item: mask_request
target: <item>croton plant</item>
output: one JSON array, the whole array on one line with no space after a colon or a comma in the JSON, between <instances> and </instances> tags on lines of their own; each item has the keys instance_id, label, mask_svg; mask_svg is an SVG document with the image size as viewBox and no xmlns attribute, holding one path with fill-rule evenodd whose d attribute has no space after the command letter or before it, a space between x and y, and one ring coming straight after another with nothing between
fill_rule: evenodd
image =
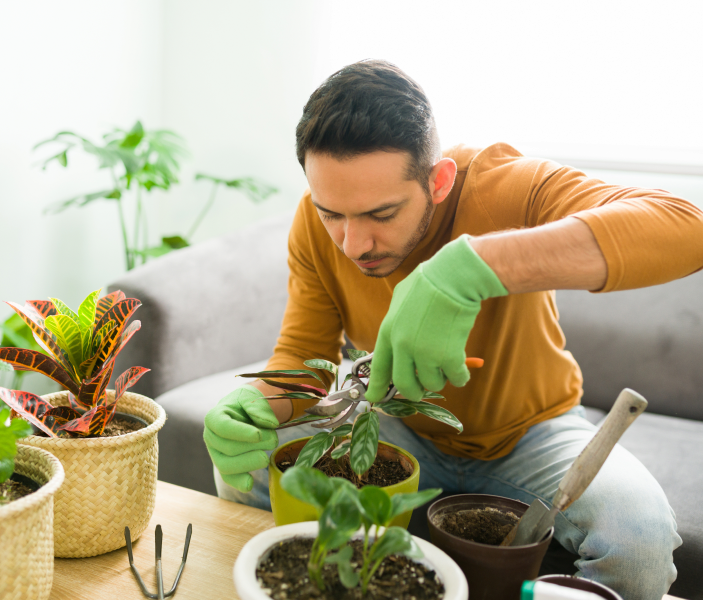
<instances>
[{"instance_id":1,"label":"croton plant","mask_svg":"<svg viewBox=\"0 0 703 600\"><path fill-rule=\"evenodd\" d=\"M101 289L89 294L76 313L60 300L52 298L48 301L27 301L23 307L11 302L7 302L30 328L38 344L47 353L21 348L0 348L0 360L11 365L15 370L39 372L57 382L68 391L69 406L54 406L35 394L0 387L0 399L27 421L51 437L74 437L99 436L114 417L118 401L126 390L135 384L148 369L141 367L131 367L116 379L114 398L108 400L106 389L111 378L117 356L141 325L137 319L127 326L130 318L141 304L137 299L127 298L123 292L117 290L99 299Z\"/></svg>"},{"instance_id":2,"label":"croton plant","mask_svg":"<svg viewBox=\"0 0 703 600\"><path fill-rule=\"evenodd\" d=\"M331 458L337 460L348 454L352 470L363 480L363 476L375 461L379 438L379 412L392 417L405 418L419 413L463 431L463 425L449 410L424 400L444 400L440 394L427 391L422 401L412 401L397 396L384 402L370 404L365 411L357 415L353 423L346 423L328 431L324 430L312 437L302 449L295 464L299 466L311 467L331 449ZM327 385L314 370L301 369L297 370L281 370L242 374L241 377L256 377L268 384L286 391L265 398L269 400L287 399L302 399L316 402L328 395ZM333 373L335 391L339 389L339 366L324 359L312 359L304 362L304 366ZM325 420L331 420L329 416L307 415L283 424L279 429ZM354 361L369 354L365 350L347 349L349 357ZM316 379L316 386L300 383L290 383L281 379ZM342 383L342 387L353 377L348 374ZM368 378L371 366L369 362L369 370L366 375L360 374L360 378ZM320 384L325 387L316 387Z\"/></svg>"}]
</instances>

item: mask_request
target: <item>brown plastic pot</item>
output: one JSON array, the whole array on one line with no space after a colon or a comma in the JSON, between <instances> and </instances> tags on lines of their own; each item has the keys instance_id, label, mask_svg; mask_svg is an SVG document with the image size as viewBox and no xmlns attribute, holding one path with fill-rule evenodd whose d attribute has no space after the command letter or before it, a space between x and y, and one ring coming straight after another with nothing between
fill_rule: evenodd
<instances>
[{"instance_id":1,"label":"brown plastic pot","mask_svg":"<svg viewBox=\"0 0 703 600\"><path fill-rule=\"evenodd\" d=\"M568 575L545 575L536 580L569 588L590 592L599 596L607 600L622 600L622 597L608 587L593 581Z\"/></svg>"},{"instance_id":2,"label":"brown plastic pot","mask_svg":"<svg viewBox=\"0 0 703 600\"><path fill-rule=\"evenodd\" d=\"M527 504L511 499L498 496L475 494L453 495L439 500L429 507L427 515L431 541L456 561L466 576L468 581L471 600L519 600L522 583L526 580L534 580L537 576L543 559L553 535L553 527L539 543L525 546L505 547L482 544L466 540L443 531L434 524L434 518L441 513L489 507L504 511L510 511L520 517L529 508Z\"/></svg>"}]
</instances>

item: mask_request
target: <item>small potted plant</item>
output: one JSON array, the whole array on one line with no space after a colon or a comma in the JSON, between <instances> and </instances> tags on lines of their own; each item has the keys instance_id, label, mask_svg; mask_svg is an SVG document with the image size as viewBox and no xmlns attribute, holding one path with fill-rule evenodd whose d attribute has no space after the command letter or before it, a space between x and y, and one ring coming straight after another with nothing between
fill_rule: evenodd
<instances>
[{"instance_id":1,"label":"small potted plant","mask_svg":"<svg viewBox=\"0 0 703 600\"><path fill-rule=\"evenodd\" d=\"M53 578L53 496L64 480L64 471L58 459L42 449L16 444L17 440L31 434L31 427L21 419L10 420L10 409L2 409L0 413L0 547L2 556L0 574L0 597L4 600L22 600L28 598L43 600L49 597Z\"/></svg>"},{"instance_id":2,"label":"small potted plant","mask_svg":"<svg viewBox=\"0 0 703 600\"><path fill-rule=\"evenodd\" d=\"M318 470L307 467L292 467L282 477L282 484L288 494L311 507L318 517L317 521L290 524L262 532L247 543L238 556L234 569L235 585L241 600L285 599L294 600L315 597L321 600L343 597L376 599L380 598L465 600L468 596L468 585L460 569L445 553L428 543L411 535L403 528L390 525L393 519L430 500L442 491L435 489L390 497L379 487L368 485L359 489L343 478L329 478Z\"/></svg>"},{"instance_id":3,"label":"small potted plant","mask_svg":"<svg viewBox=\"0 0 703 600\"><path fill-rule=\"evenodd\" d=\"M165 412L159 405L144 396L126 392L148 369L132 367L117 377L114 390L107 390L118 354L140 327L140 321L127 322L141 304L137 299L127 299L120 290L99 299L99 290L90 294L75 312L58 299L46 301L28 301L23 307L7 302L30 328L36 340L46 353L20 348L0 348L0 359L14 368L42 373L62 385L66 391L39 397L31 393L0 388L0 399L38 430L23 443L52 452L61 462L65 470L67 484L56 494L54 527L55 557L87 557L109 552L125 545L123 530L128 525L135 540L146 527L153 513L157 476L158 447L156 434L165 422Z\"/></svg>"},{"instance_id":4,"label":"small potted plant","mask_svg":"<svg viewBox=\"0 0 703 600\"><path fill-rule=\"evenodd\" d=\"M314 436L294 440L272 451L269 464L269 489L273 514L277 525L316 519L313 507L290 496L281 486L281 479L286 469L295 466L314 467L330 476L346 478L359 488L367 484L374 484L382 487L389 494L417 492L419 483L420 464L410 453L392 444L379 441L379 412L392 417L406 417L420 413L449 425L461 432L464 428L460 421L448 410L424 400L417 402L396 397L385 402L371 405L353 421L331 430L324 430ZM293 398L317 401L328 394L327 386L314 370L292 370L265 371L240 375L259 378L266 383L286 391L266 398L270 400ZM332 373L335 390L339 389L339 367L323 358L304 361L304 366ZM281 429L330 418L308 415L283 424ZM407 527L411 517L411 511L394 517L393 525ZM349 349L348 353L352 361L367 355L366 351ZM284 380L301 378L316 380L316 385L293 383ZM444 399L439 393L427 392L424 399ZM342 388L352 378L349 374L342 383Z\"/></svg>"}]
</instances>

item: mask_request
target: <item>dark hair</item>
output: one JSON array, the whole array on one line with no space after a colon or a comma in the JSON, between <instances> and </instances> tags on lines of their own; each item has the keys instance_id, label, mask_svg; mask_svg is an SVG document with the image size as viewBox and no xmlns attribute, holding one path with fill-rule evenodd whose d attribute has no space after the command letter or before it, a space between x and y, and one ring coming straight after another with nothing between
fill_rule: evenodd
<instances>
[{"instance_id":1,"label":"dark hair","mask_svg":"<svg viewBox=\"0 0 703 600\"><path fill-rule=\"evenodd\" d=\"M304 170L306 152L325 153L337 158L349 158L376 151L404 151L410 153L411 158L408 168L408 178L417 180L428 191L428 175L440 153L439 140L430 103L421 87L395 65L382 60L366 60L346 66L332 75L310 96L296 129L296 146L298 159Z\"/></svg>"}]
</instances>

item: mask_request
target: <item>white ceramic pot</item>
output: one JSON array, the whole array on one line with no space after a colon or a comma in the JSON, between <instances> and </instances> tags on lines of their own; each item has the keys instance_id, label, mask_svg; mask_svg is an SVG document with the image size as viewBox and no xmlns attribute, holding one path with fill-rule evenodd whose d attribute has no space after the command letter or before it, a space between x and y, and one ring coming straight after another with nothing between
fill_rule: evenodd
<instances>
[{"instance_id":1,"label":"white ceramic pot","mask_svg":"<svg viewBox=\"0 0 703 600\"><path fill-rule=\"evenodd\" d=\"M256 569L270 548L280 542L293 537L316 537L318 529L318 521L308 521L275 527L257 535L244 545L236 560L233 572L235 588L241 600L270 600L269 596L265 594L256 579ZM443 600L467 600L469 595L468 585L465 576L456 563L444 552L429 542L413 536L425 556L417 561L434 570L446 588ZM363 530L360 530L354 537L363 537Z\"/></svg>"}]
</instances>

